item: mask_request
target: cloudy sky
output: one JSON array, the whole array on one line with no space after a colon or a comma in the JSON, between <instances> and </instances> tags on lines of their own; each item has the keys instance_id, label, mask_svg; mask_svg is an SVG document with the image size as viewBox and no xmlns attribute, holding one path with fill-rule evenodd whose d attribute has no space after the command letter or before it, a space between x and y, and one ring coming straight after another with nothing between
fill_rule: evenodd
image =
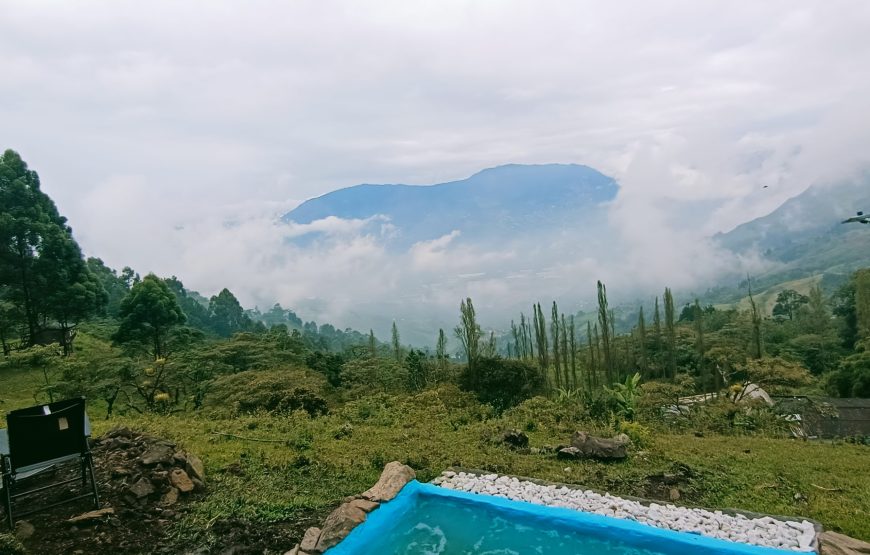
<instances>
[{"instance_id":1,"label":"cloudy sky","mask_svg":"<svg viewBox=\"0 0 870 555\"><path fill-rule=\"evenodd\" d=\"M618 179L623 189L611 212L639 254L664 238L687 248L654 268L655 280L710 279L678 264L697 255L698 238L766 213L810 184L837 180L865 164L870 153L870 3L863 1L529 1L487 0L391 1L76 1L2 0L0 12L0 147L16 149L43 178L43 186L70 220L82 248L113 266L178 275L188 286L208 294L228 285L245 304L307 306L342 325L361 299L374 303L382 294L415 297L424 271L406 272L408 261L389 256L374 237L356 233L353 225L331 243L309 251L286 247L286 230L274 218L307 198L360 182L436 183L468 176L480 169L506 163L582 162ZM518 295L506 285L458 280L440 301L452 307L467 292ZM692 201L711 208L687 229L673 206ZM480 253L466 253L440 277L473 274ZM510 252L491 258L509 267ZM644 211L644 225L633 224L636 211Z\"/></svg>"}]
</instances>

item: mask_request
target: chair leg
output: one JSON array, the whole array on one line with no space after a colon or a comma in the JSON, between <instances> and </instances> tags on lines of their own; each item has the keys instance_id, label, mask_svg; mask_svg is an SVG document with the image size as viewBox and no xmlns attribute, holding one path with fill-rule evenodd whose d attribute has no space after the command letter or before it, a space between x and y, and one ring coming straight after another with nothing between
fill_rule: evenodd
<instances>
[{"instance_id":1,"label":"chair leg","mask_svg":"<svg viewBox=\"0 0 870 555\"><path fill-rule=\"evenodd\" d=\"M12 507L12 500L11 495L12 481L6 473L4 472L2 479L4 498L4 502L6 515L6 519L10 532L14 530Z\"/></svg>"},{"instance_id":2,"label":"chair leg","mask_svg":"<svg viewBox=\"0 0 870 555\"><path fill-rule=\"evenodd\" d=\"M87 455L87 467L89 472L92 490L93 491L94 507L96 509L100 509L100 504L97 483L96 483L92 457L89 452Z\"/></svg>"}]
</instances>

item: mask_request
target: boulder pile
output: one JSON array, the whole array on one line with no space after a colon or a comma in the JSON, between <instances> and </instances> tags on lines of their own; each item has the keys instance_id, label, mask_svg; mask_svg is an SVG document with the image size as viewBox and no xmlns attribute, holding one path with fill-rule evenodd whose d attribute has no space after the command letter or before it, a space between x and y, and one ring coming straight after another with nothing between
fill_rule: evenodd
<instances>
[{"instance_id":1,"label":"boulder pile","mask_svg":"<svg viewBox=\"0 0 870 555\"><path fill-rule=\"evenodd\" d=\"M134 432L127 428L115 428L94 441L94 451L100 454L101 464L109 469L112 479L110 483L100 486L114 488L128 506L139 507L156 504L166 508L172 507L185 495L205 489L205 473L203 463L196 455L177 449L176 444L166 440Z\"/></svg>"}]
</instances>

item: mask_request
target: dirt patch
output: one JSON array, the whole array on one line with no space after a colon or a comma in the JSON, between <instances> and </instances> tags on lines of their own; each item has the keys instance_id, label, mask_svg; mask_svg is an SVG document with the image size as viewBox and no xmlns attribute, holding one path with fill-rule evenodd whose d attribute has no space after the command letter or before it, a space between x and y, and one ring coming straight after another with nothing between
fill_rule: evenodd
<instances>
[{"instance_id":1,"label":"dirt patch","mask_svg":"<svg viewBox=\"0 0 870 555\"><path fill-rule=\"evenodd\" d=\"M60 554L87 555L132 554L174 554L178 553L236 555L283 553L301 537L307 522L265 525L230 519L212 522L211 530L219 545L209 547L179 546L172 533L173 525L189 511L191 504L206 497L208 493L201 461L194 455L179 449L172 442L122 428L113 430L93 441L92 451L102 510L75 523L69 520L94 510L92 501L85 499L27 516L17 522L16 531L28 553L44 555ZM78 493L86 493L80 481L26 497L21 501L33 506L44 506ZM29 489L74 477L80 472L77 463L20 482Z\"/></svg>"}]
</instances>

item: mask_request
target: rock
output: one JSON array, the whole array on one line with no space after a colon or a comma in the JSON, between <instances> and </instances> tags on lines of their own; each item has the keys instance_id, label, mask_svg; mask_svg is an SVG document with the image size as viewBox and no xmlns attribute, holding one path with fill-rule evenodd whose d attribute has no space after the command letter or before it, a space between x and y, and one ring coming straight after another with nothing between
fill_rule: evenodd
<instances>
[{"instance_id":1,"label":"rock","mask_svg":"<svg viewBox=\"0 0 870 555\"><path fill-rule=\"evenodd\" d=\"M861 555L870 554L870 543L864 542L836 532L825 531L818 536L821 555Z\"/></svg>"},{"instance_id":2,"label":"rock","mask_svg":"<svg viewBox=\"0 0 870 555\"><path fill-rule=\"evenodd\" d=\"M184 470L176 468L171 471L169 475L169 480L172 486L173 486L183 493L187 493L194 490L194 484Z\"/></svg>"},{"instance_id":3,"label":"rock","mask_svg":"<svg viewBox=\"0 0 870 555\"><path fill-rule=\"evenodd\" d=\"M186 465L185 470L190 477L204 483L205 481L205 472L203 463L201 459L195 455L188 453L186 457Z\"/></svg>"},{"instance_id":4,"label":"rock","mask_svg":"<svg viewBox=\"0 0 870 555\"><path fill-rule=\"evenodd\" d=\"M134 495L138 500L152 494L155 491L151 481L144 478L140 478L140 479L130 486L129 485L128 491Z\"/></svg>"},{"instance_id":5,"label":"rock","mask_svg":"<svg viewBox=\"0 0 870 555\"><path fill-rule=\"evenodd\" d=\"M295 546L290 550L284 553L284 555L299 555L299 545Z\"/></svg>"},{"instance_id":6,"label":"rock","mask_svg":"<svg viewBox=\"0 0 870 555\"><path fill-rule=\"evenodd\" d=\"M170 506L175 504L178 500L179 495L179 491L176 487L171 487L161 498L160 505L165 506Z\"/></svg>"},{"instance_id":7,"label":"rock","mask_svg":"<svg viewBox=\"0 0 870 555\"><path fill-rule=\"evenodd\" d=\"M302 540L298 546L298 549L304 551L311 551L316 549L317 541L321 534L321 528L309 527L305 532Z\"/></svg>"},{"instance_id":8,"label":"rock","mask_svg":"<svg viewBox=\"0 0 870 555\"><path fill-rule=\"evenodd\" d=\"M505 431L501 436L500 442L505 444L514 449L523 449L528 448L529 442L528 436L522 431L515 429Z\"/></svg>"},{"instance_id":9,"label":"rock","mask_svg":"<svg viewBox=\"0 0 870 555\"><path fill-rule=\"evenodd\" d=\"M363 499L351 499L348 503L364 511L364 512L369 513L376 509L380 506L380 503Z\"/></svg>"},{"instance_id":10,"label":"rock","mask_svg":"<svg viewBox=\"0 0 870 555\"><path fill-rule=\"evenodd\" d=\"M572 437L571 446L579 450L584 457L589 457L601 460L621 460L627 458L626 446L628 445L627 436L623 434L611 439L594 437L584 432L577 431Z\"/></svg>"},{"instance_id":11,"label":"rock","mask_svg":"<svg viewBox=\"0 0 870 555\"><path fill-rule=\"evenodd\" d=\"M23 542L31 537L35 532L35 527L31 523L22 520L15 523L14 535L16 539Z\"/></svg>"},{"instance_id":12,"label":"rock","mask_svg":"<svg viewBox=\"0 0 870 555\"><path fill-rule=\"evenodd\" d=\"M581 450L575 447L566 447L561 449L557 453L557 458L562 459L575 459L579 458L583 456Z\"/></svg>"},{"instance_id":13,"label":"rock","mask_svg":"<svg viewBox=\"0 0 870 555\"><path fill-rule=\"evenodd\" d=\"M84 513L71 518L67 520L67 523L71 525L88 523L104 519L104 518L114 514L114 509L110 507Z\"/></svg>"},{"instance_id":14,"label":"rock","mask_svg":"<svg viewBox=\"0 0 870 555\"><path fill-rule=\"evenodd\" d=\"M314 551L321 553L336 545L342 540L359 524L365 521L366 517L366 512L351 503L345 503L340 506L328 516L325 521Z\"/></svg>"},{"instance_id":15,"label":"rock","mask_svg":"<svg viewBox=\"0 0 870 555\"><path fill-rule=\"evenodd\" d=\"M191 478L191 480L194 485L194 490L198 490L201 491L206 488L205 487L204 483L198 479L196 478Z\"/></svg>"},{"instance_id":16,"label":"rock","mask_svg":"<svg viewBox=\"0 0 870 555\"><path fill-rule=\"evenodd\" d=\"M394 498L405 485L416 477L415 471L408 466L404 465L397 461L393 461L386 465L377 483L371 488L358 497L377 502L385 502Z\"/></svg>"},{"instance_id":17,"label":"rock","mask_svg":"<svg viewBox=\"0 0 870 555\"><path fill-rule=\"evenodd\" d=\"M130 469L121 466L117 466L112 468L112 477L115 478L127 476L131 473Z\"/></svg>"},{"instance_id":18,"label":"rock","mask_svg":"<svg viewBox=\"0 0 870 555\"><path fill-rule=\"evenodd\" d=\"M681 495L679 489L675 488L671 488L669 491L669 497L670 501L677 501L680 499Z\"/></svg>"},{"instance_id":19,"label":"rock","mask_svg":"<svg viewBox=\"0 0 870 555\"><path fill-rule=\"evenodd\" d=\"M114 428L108 431L104 436L109 438L120 437L129 439L133 437L133 432L129 428L125 427L120 427L118 428Z\"/></svg>"},{"instance_id":20,"label":"rock","mask_svg":"<svg viewBox=\"0 0 870 555\"><path fill-rule=\"evenodd\" d=\"M170 464L173 460L173 449L169 445L161 444L153 444L139 458L140 462L146 466L150 466L158 464Z\"/></svg>"}]
</instances>

